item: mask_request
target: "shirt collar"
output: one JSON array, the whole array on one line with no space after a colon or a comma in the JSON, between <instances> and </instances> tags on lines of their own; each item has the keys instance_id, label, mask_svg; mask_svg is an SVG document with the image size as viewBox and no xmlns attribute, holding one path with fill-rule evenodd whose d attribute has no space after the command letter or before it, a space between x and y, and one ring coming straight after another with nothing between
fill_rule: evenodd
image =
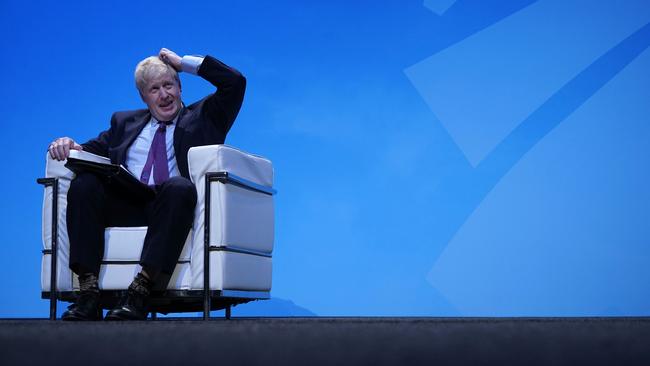
<instances>
[{"instance_id":1,"label":"shirt collar","mask_svg":"<svg viewBox=\"0 0 650 366\"><path fill-rule=\"evenodd\" d=\"M159 121L152 115L151 116L150 122L151 127L155 127L158 125ZM170 125L174 125L177 123L178 119L181 114L182 110L182 107L172 121Z\"/></svg>"}]
</instances>

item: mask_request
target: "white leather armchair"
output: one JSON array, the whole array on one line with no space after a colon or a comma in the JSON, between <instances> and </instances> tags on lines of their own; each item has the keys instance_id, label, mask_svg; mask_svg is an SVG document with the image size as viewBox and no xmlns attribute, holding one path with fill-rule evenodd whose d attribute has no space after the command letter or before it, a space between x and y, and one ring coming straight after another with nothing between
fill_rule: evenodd
<instances>
[{"instance_id":1,"label":"white leather armchair","mask_svg":"<svg viewBox=\"0 0 650 366\"><path fill-rule=\"evenodd\" d=\"M155 293L150 302L151 314L203 310L204 318L209 318L209 310L226 308L226 318L230 317L230 306L250 301L269 298L272 278L272 255L274 240L273 168L270 160L224 145L193 147L189 150L188 162L191 179L196 186L198 197L193 225L166 290ZM56 300L74 301L78 287L77 277L69 269L69 249L66 220L67 192L74 174L61 162L51 159L48 154L46 164L46 177L37 180L45 186L42 223L43 253L41 281L42 297L50 299L50 319L56 319ZM99 276L99 286L102 294L101 307L111 308L127 288L140 267L138 263L147 227L112 227L105 230L105 250Z\"/></svg>"}]
</instances>

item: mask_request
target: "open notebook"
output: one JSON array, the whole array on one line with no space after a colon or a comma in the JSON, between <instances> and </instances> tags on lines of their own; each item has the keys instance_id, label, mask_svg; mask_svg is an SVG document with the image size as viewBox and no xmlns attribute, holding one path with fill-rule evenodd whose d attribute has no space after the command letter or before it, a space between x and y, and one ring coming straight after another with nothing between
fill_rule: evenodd
<instances>
[{"instance_id":1,"label":"open notebook","mask_svg":"<svg viewBox=\"0 0 650 366\"><path fill-rule=\"evenodd\" d=\"M108 158L93 154L85 151L71 150L65 166L77 174L84 172L95 174L125 190L125 192L137 199L144 200L150 200L154 198L155 194L154 188L143 183L123 166L116 164L112 164Z\"/></svg>"}]
</instances>

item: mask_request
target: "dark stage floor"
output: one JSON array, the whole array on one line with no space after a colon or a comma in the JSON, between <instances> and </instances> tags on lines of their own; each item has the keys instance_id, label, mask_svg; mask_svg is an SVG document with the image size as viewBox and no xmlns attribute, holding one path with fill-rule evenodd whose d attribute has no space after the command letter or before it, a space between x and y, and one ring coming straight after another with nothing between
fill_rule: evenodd
<instances>
[{"instance_id":1,"label":"dark stage floor","mask_svg":"<svg viewBox=\"0 0 650 366\"><path fill-rule=\"evenodd\" d=\"M65 323L60 321L0 319L0 365L75 365L79 364L98 365L286 365L427 365L450 364L473 365L650 365L650 318L249 318L233 318L232 320L218 319L205 322L201 320L173 319L125 323L96 322L92 323Z\"/></svg>"}]
</instances>

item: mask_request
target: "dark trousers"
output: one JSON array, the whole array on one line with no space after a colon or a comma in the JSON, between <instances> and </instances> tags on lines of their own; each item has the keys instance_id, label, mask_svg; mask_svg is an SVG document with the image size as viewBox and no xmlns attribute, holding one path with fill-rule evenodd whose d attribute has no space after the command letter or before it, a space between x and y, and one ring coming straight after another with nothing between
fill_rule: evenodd
<instances>
[{"instance_id":1,"label":"dark trousers","mask_svg":"<svg viewBox=\"0 0 650 366\"><path fill-rule=\"evenodd\" d=\"M170 275L176 266L181 251L192 225L197 196L196 189L191 181L182 177L173 177L156 188L156 195L153 201L146 202L139 200L118 186L90 173L84 173L76 176L72 181L68 192L67 215L67 226L70 244L70 269L77 274L90 272L98 274L104 253L104 231L106 227L121 227L148 226L140 261L142 267L155 272Z\"/></svg>"}]
</instances>

